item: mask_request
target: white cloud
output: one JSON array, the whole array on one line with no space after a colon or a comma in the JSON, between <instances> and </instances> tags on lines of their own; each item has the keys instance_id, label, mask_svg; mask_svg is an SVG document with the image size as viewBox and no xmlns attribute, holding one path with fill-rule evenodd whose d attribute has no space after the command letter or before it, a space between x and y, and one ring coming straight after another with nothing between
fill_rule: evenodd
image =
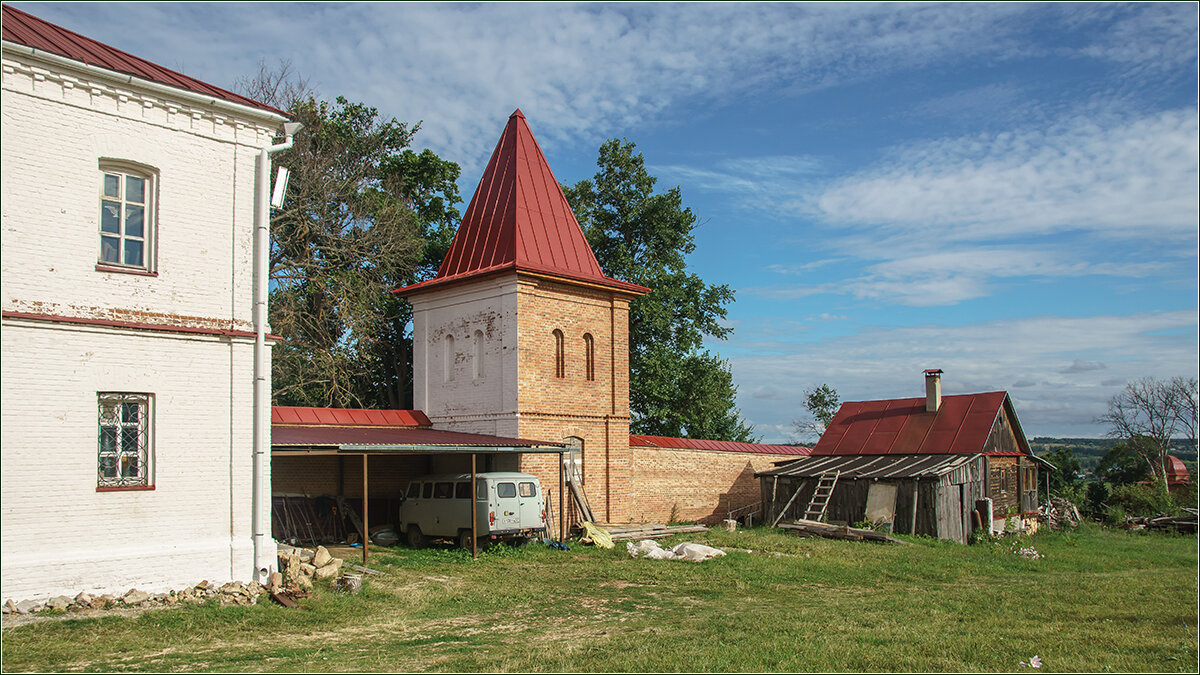
<instances>
[{"instance_id":1,"label":"white cloud","mask_svg":"<svg viewBox=\"0 0 1200 675\"><path fill-rule=\"evenodd\" d=\"M1116 316L1076 317L1050 316L976 323L960 326L867 327L856 335L801 343L748 344L736 333L729 342L730 351L754 350L763 355L731 357L741 412L763 430L784 426L801 413L805 388L828 382L845 401L923 396L922 372L924 368L942 367L944 391L949 394L1010 390L1026 433L1033 435L1096 435L1104 431L1093 422L1126 381L1149 375L1161 378L1196 374L1196 311L1175 311ZM1082 357L1104 354L1103 367ZM770 391L770 397L753 397L758 391ZM786 439L785 434L768 437L767 441Z\"/></svg>"},{"instance_id":2,"label":"white cloud","mask_svg":"<svg viewBox=\"0 0 1200 675\"><path fill-rule=\"evenodd\" d=\"M880 248L932 240L943 242L986 241L1081 230L1112 238L1161 238L1182 242L1194 239L1199 203L1196 190L1200 142L1196 109L1167 112L1109 125L1090 118L1072 118L1047 129L1027 129L939 140L898 149L882 165L839 179L811 199L810 206L821 219L849 228L868 227L885 238Z\"/></svg>"}]
</instances>

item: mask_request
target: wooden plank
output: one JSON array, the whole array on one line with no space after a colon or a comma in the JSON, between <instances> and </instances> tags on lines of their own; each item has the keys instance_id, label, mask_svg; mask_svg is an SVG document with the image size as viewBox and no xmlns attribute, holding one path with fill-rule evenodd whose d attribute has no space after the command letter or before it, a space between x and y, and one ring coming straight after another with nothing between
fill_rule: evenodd
<instances>
[{"instance_id":1,"label":"wooden plank","mask_svg":"<svg viewBox=\"0 0 1200 675\"><path fill-rule=\"evenodd\" d=\"M776 517L775 521L772 523L772 527L777 526L779 522L790 507L792 503L800 493L802 486L797 488L784 507Z\"/></svg>"}]
</instances>

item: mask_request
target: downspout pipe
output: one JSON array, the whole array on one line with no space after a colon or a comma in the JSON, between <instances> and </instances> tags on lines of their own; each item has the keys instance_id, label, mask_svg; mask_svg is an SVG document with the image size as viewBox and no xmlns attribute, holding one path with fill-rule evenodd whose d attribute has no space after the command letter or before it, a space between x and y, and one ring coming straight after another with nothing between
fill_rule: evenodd
<instances>
[{"instance_id":1,"label":"downspout pipe","mask_svg":"<svg viewBox=\"0 0 1200 675\"><path fill-rule=\"evenodd\" d=\"M271 503L270 478L270 405L271 395L270 370L266 341L266 332L268 313L270 197L270 155L293 147L293 134L301 128L300 123L284 123L284 142L263 147L256 158L255 188L253 292L253 320L255 336L253 356L253 435L252 528L254 567L254 579L260 583L268 583L270 575L277 567L277 549L269 531Z\"/></svg>"}]
</instances>

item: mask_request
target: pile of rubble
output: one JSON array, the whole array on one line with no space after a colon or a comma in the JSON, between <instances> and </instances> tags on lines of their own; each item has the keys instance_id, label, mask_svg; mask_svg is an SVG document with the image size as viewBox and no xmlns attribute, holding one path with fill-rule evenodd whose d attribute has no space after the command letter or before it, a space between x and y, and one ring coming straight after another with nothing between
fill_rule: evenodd
<instances>
[{"instance_id":1,"label":"pile of rubble","mask_svg":"<svg viewBox=\"0 0 1200 675\"><path fill-rule=\"evenodd\" d=\"M44 601L24 600L17 603L10 599L5 602L2 609L4 614L33 614L49 610L77 611L128 608L149 608L175 606L182 603L199 604L215 598L222 606L257 604L262 588L256 583L229 582L218 587L206 580L184 590L165 593L150 593L136 589L131 589L123 595L118 596L110 594L94 595L82 592L73 598L66 596L57 596Z\"/></svg>"},{"instance_id":2,"label":"pile of rubble","mask_svg":"<svg viewBox=\"0 0 1200 675\"><path fill-rule=\"evenodd\" d=\"M280 571L278 580L274 574L270 585L277 588L285 584L293 584L303 590L311 590L314 581L327 580L336 580L341 571L343 560L332 556L324 546L318 546L315 552L304 549L281 545L279 549Z\"/></svg>"},{"instance_id":3,"label":"pile of rubble","mask_svg":"<svg viewBox=\"0 0 1200 675\"><path fill-rule=\"evenodd\" d=\"M1039 509L1041 518L1050 529L1060 529L1064 527L1077 527L1082 519L1080 513L1075 505L1065 498L1052 498L1048 505L1044 505Z\"/></svg>"}]
</instances>

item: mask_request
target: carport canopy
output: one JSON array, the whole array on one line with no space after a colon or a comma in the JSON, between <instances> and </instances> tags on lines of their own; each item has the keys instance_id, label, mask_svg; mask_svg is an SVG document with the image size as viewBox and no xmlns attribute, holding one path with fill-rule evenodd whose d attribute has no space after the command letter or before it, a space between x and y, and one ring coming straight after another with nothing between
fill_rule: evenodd
<instances>
[{"instance_id":1,"label":"carport canopy","mask_svg":"<svg viewBox=\"0 0 1200 675\"><path fill-rule=\"evenodd\" d=\"M363 471L363 565L369 560L368 459L369 455L471 455L472 555L476 557L476 457L480 454L566 453L570 450L561 443L502 437L429 428L430 422L421 411L361 411L357 410L277 407L272 411L272 456L361 455ZM561 515L565 506L563 464L559 460L559 539L565 538L565 520Z\"/></svg>"}]
</instances>

